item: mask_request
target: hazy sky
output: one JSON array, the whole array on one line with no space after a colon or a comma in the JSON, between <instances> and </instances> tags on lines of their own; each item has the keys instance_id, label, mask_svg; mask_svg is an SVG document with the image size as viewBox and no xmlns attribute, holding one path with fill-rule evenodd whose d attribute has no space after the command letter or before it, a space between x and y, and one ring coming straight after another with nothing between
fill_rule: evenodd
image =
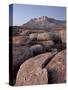
<instances>
[{"instance_id":1,"label":"hazy sky","mask_svg":"<svg viewBox=\"0 0 68 90\"><path fill-rule=\"evenodd\" d=\"M47 16L51 18L54 18L60 20L66 20L66 8L65 7L61 7L47 6L33 5L28 5L18 4L14 4L13 7L13 25L21 25L25 23L31 19L31 18L35 18L41 16ZM11 12L11 6L9 10L10 10L10 17L12 15Z\"/></svg>"}]
</instances>

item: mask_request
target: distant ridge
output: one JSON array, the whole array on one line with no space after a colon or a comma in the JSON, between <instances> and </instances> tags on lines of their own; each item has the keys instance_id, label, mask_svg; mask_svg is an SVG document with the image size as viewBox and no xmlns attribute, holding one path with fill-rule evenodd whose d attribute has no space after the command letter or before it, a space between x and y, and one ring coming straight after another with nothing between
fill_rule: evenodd
<instances>
[{"instance_id":1,"label":"distant ridge","mask_svg":"<svg viewBox=\"0 0 68 90\"><path fill-rule=\"evenodd\" d=\"M52 29L60 27L65 27L66 21L58 20L51 18L46 17L48 16L43 16L36 18L32 19L26 23L21 26L24 28L28 28L35 29L33 28L42 29L46 29L51 28Z\"/></svg>"}]
</instances>

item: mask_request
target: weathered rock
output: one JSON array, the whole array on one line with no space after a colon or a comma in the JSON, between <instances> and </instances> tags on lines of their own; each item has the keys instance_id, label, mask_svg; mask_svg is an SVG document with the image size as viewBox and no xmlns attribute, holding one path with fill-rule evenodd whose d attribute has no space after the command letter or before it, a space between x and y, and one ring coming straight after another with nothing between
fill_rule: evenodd
<instances>
[{"instance_id":1,"label":"weathered rock","mask_svg":"<svg viewBox=\"0 0 68 90\"><path fill-rule=\"evenodd\" d=\"M47 79L49 79L48 82L48 83L52 83L50 84L55 83L62 83L66 82L66 50L62 50L64 51L59 52L48 64L46 67L48 71L49 78Z\"/></svg>"},{"instance_id":2,"label":"weathered rock","mask_svg":"<svg viewBox=\"0 0 68 90\"><path fill-rule=\"evenodd\" d=\"M29 39L32 40L36 40L37 38L37 33L33 33L29 35Z\"/></svg>"},{"instance_id":3,"label":"weathered rock","mask_svg":"<svg viewBox=\"0 0 68 90\"><path fill-rule=\"evenodd\" d=\"M42 41L53 41L55 45L57 42L58 44L62 43L61 37L56 33L54 32L48 32L46 33L38 33L37 40Z\"/></svg>"},{"instance_id":4,"label":"weathered rock","mask_svg":"<svg viewBox=\"0 0 68 90\"><path fill-rule=\"evenodd\" d=\"M42 54L29 59L26 61L21 65L19 70L17 74L16 83L15 85L18 85L16 86L21 85L32 85L43 84L47 84L48 82L48 77L46 68L42 68L42 65L45 61L46 63L47 64L50 60L55 54L56 53L45 53L47 54Z\"/></svg>"},{"instance_id":5,"label":"weathered rock","mask_svg":"<svg viewBox=\"0 0 68 90\"><path fill-rule=\"evenodd\" d=\"M38 33L37 40L43 41L47 41L50 40L50 37L48 33Z\"/></svg>"},{"instance_id":6,"label":"weathered rock","mask_svg":"<svg viewBox=\"0 0 68 90\"><path fill-rule=\"evenodd\" d=\"M43 84L47 84L48 80L47 74L47 70L45 69L42 70L40 67L33 67L35 68L31 71L29 71L30 70L27 71L25 68L24 71L25 69L27 72L26 72L22 75L20 74L22 74L20 70L19 72L18 76L19 74L19 76L16 81L16 84L17 86L20 85L18 86L23 85L36 85ZM28 71L31 72L29 74ZM20 69L22 69L21 67ZM19 78L20 77L22 78Z\"/></svg>"}]
</instances>

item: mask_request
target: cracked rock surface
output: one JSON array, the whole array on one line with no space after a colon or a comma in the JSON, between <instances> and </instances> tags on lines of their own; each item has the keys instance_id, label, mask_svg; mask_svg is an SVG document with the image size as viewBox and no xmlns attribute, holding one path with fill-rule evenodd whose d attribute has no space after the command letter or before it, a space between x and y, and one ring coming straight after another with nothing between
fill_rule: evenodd
<instances>
[{"instance_id":1,"label":"cracked rock surface","mask_svg":"<svg viewBox=\"0 0 68 90\"><path fill-rule=\"evenodd\" d=\"M48 71L49 82L50 84L55 83L65 83L66 81L66 50L63 50L57 54L56 55L53 59L52 57L52 61L51 59L50 63L48 63L48 65L46 67Z\"/></svg>"},{"instance_id":2,"label":"cracked rock surface","mask_svg":"<svg viewBox=\"0 0 68 90\"><path fill-rule=\"evenodd\" d=\"M66 82L66 50L62 50L62 51L58 53L54 52L47 53L41 54L31 58L26 61L21 65L19 70L17 74L16 83L15 85L17 86L24 85L37 85L42 84L46 84L50 83L48 84L57 83L62 83Z\"/></svg>"},{"instance_id":3,"label":"cracked rock surface","mask_svg":"<svg viewBox=\"0 0 68 90\"><path fill-rule=\"evenodd\" d=\"M48 60L50 60L50 58L52 58L55 54L54 52L52 53L52 52L51 53L40 54L41 55L35 56L35 57L29 59L26 61L20 67L19 71L18 71L17 78L16 78L16 84L14 84L18 86L18 85L37 85L37 84L47 84L48 83L48 72L47 72L47 69L45 67L44 68L42 66L44 62L48 63L47 62L50 62ZM51 57L49 58L49 57Z\"/></svg>"}]
</instances>

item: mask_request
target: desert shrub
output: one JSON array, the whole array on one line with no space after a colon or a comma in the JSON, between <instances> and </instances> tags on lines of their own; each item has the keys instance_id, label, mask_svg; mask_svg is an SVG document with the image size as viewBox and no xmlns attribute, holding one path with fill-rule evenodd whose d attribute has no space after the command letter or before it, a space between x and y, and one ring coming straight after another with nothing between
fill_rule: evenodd
<instances>
[{"instance_id":1,"label":"desert shrub","mask_svg":"<svg viewBox=\"0 0 68 90\"><path fill-rule=\"evenodd\" d=\"M33 53L34 56L39 54L42 53L43 53L43 46L39 44L38 44L31 46L30 49Z\"/></svg>"}]
</instances>

